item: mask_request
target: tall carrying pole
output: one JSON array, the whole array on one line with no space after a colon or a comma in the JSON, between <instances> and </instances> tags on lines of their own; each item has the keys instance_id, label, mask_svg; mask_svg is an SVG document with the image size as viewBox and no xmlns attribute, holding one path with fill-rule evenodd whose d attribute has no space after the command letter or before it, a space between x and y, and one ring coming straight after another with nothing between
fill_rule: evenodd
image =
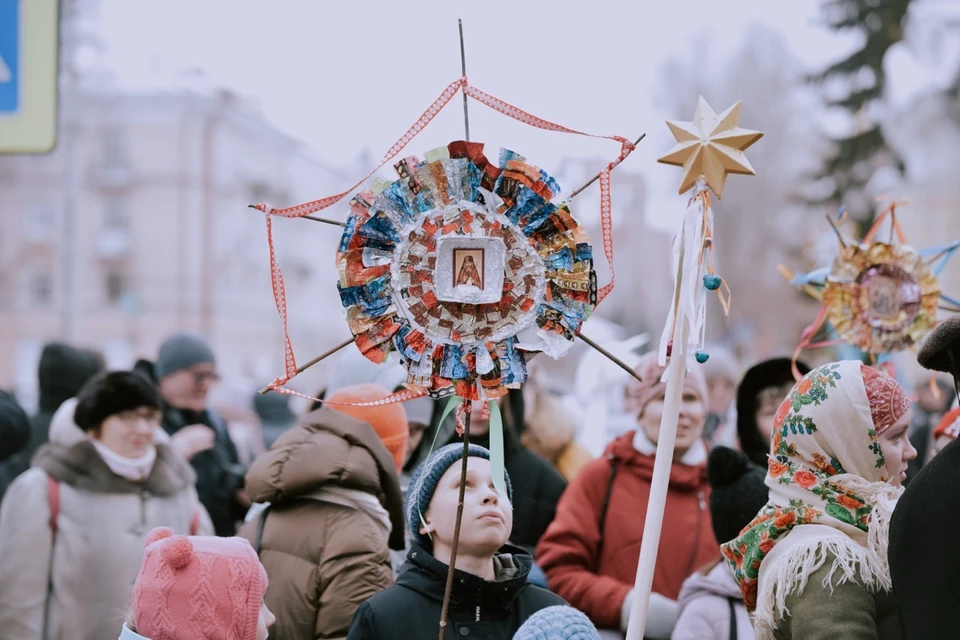
<instances>
[{"instance_id":1,"label":"tall carrying pole","mask_svg":"<svg viewBox=\"0 0 960 640\"><path fill-rule=\"evenodd\" d=\"M464 42L462 19L458 19L461 59L462 77L466 79L465 43ZM465 140L469 142L470 140L470 135L468 109L468 97L465 91L463 93L464 120L465 136Z\"/></svg>"},{"instance_id":2,"label":"tall carrying pole","mask_svg":"<svg viewBox=\"0 0 960 640\"><path fill-rule=\"evenodd\" d=\"M671 469L689 352L703 345L706 295L692 289L717 289L707 285L706 275L712 275L709 257L713 239L713 214L711 209L710 189L720 199L728 173L753 174L753 170L743 151L763 136L761 132L743 129L738 126L741 106L739 102L717 115L701 96L692 122L667 122L678 144L658 162L683 167L680 194L694 187L694 195L689 201L677 239L678 246L673 302L661 340L660 362L669 356L664 403L634 588L626 640L642 640L645 630ZM698 362L706 362L697 353Z\"/></svg>"},{"instance_id":3,"label":"tall carrying pole","mask_svg":"<svg viewBox=\"0 0 960 640\"><path fill-rule=\"evenodd\" d=\"M450 559L442 604L439 626L439 640L444 640L448 619L449 606L454 582L455 568L462 522L468 461L470 429L472 413L472 402L466 401L464 427L459 496ZM462 20L458 20L460 44L462 75L466 78L465 48L464 44ZM469 141L469 124L467 96L465 92L463 96L464 106L465 141Z\"/></svg>"},{"instance_id":4,"label":"tall carrying pole","mask_svg":"<svg viewBox=\"0 0 960 640\"><path fill-rule=\"evenodd\" d=\"M679 327L679 340L674 340L666 375L667 380L654 466L645 519L640 553L627 630L626 640L642 640L645 630L652 584L659 544L672 464L686 369L686 354L689 335L688 323L680 307L685 253L686 249L681 232L680 246L673 303L675 311L671 333L677 337Z\"/></svg>"},{"instance_id":5,"label":"tall carrying pole","mask_svg":"<svg viewBox=\"0 0 960 640\"><path fill-rule=\"evenodd\" d=\"M444 640L448 618L448 614L455 573L455 566L458 549L465 495L466 478L468 467L469 443L472 408L471 404L468 400L464 420L464 429L459 494L454 533L451 548L451 555L442 603L441 616L439 627L439 640Z\"/></svg>"},{"instance_id":6,"label":"tall carrying pole","mask_svg":"<svg viewBox=\"0 0 960 640\"><path fill-rule=\"evenodd\" d=\"M680 408L686 371L686 344L688 337L685 321L681 329L679 342L675 342L666 375L667 379L664 402L643 533L643 538L630 611L627 640L642 640L646 624L654 571L658 553L665 505L673 459Z\"/></svg>"},{"instance_id":7,"label":"tall carrying pole","mask_svg":"<svg viewBox=\"0 0 960 640\"><path fill-rule=\"evenodd\" d=\"M73 90L74 84L70 82L63 101L69 105L63 112L63 134L61 138L64 149L65 167L64 189L62 202L61 269L61 284L60 331L61 339L70 344L75 344L81 341L78 290L78 244L76 219L77 215L77 202L80 196L78 146L81 129L81 121L78 113L82 108L79 92Z\"/></svg>"}]
</instances>

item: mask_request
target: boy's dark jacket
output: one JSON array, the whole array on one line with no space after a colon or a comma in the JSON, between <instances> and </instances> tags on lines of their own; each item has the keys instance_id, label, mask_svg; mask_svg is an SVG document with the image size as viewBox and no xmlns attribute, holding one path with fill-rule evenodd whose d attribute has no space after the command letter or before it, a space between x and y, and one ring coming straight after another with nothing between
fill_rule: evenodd
<instances>
[{"instance_id":1,"label":"boy's dark jacket","mask_svg":"<svg viewBox=\"0 0 960 640\"><path fill-rule=\"evenodd\" d=\"M562 599L546 590L528 583L527 579L533 559L519 548L507 545L493 559L498 577L497 581L489 581L456 569L447 627L446 638L461 640L466 637L494 640L510 640L526 619L543 608L566 604ZM448 567L415 543L412 547L394 585L369 599L357 610L347 640L408 640L412 638L429 638L437 636Z\"/></svg>"}]
</instances>

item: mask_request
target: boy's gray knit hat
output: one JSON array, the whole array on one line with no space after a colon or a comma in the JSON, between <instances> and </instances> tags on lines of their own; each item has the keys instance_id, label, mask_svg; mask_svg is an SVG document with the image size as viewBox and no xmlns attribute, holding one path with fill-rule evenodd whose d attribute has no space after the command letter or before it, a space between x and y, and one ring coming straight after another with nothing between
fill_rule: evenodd
<instances>
[{"instance_id":1,"label":"boy's gray knit hat","mask_svg":"<svg viewBox=\"0 0 960 640\"><path fill-rule=\"evenodd\" d=\"M453 443L436 450L422 463L418 466L412 475L406 498L406 517L413 536L425 548L430 550L430 538L420 533L421 515L427 511L440 479L450 467L462 459L463 445L459 443ZM490 451L478 445L470 444L468 450L468 457L477 457L490 460ZM512 500L512 488L509 475L504 471L508 499Z\"/></svg>"}]
</instances>

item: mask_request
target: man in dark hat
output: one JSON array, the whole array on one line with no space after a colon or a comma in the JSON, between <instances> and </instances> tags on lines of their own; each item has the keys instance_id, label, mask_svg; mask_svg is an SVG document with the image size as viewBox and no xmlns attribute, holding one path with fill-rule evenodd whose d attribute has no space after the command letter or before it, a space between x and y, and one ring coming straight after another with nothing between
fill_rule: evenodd
<instances>
[{"instance_id":1,"label":"man in dark hat","mask_svg":"<svg viewBox=\"0 0 960 640\"><path fill-rule=\"evenodd\" d=\"M244 503L243 489L245 470L239 463L238 454L222 418L207 406L210 393L218 378L214 353L205 340L192 334L180 333L169 337L161 346L152 372L165 404L162 420L163 429L170 435L173 448L191 463L197 475L197 491L200 501L208 511L218 536L233 536L236 531L236 523L242 519L249 505ZM145 363L137 363L140 371L148 369Z\"/></svg>"},{"instance_id":2,"label":"man in dark hat","mask_svg":"<svg viewBox=\"0 0 960 640\"><path fill-rule=\"evenodd\" d=\"M938 640L957 637L956 597L960 590L960 549L955 541L960 526L960 440L954 440L917 473L901 497L892 517L890 526L889 561L894 590L900 605L906 639ZM960 316L955 316L939 325L930 335L919 352L918 361L924 368L952 374L956 388L960 389Z\"/></svg>"}]
</instances>

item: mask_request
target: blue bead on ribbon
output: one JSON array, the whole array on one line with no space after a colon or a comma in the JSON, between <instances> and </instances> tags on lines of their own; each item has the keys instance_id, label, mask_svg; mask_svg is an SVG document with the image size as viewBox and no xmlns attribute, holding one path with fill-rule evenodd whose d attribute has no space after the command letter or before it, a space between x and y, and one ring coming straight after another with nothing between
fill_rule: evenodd
<instances>
[{"instance_id":1,"label":"blue bead on ribbon","mask_svg":"<svg viewBox=\"0 0 960 640\"><path fill-rule=\"evenodd\" d=\"M716 275L710 274L703 276L703 283L705 288L711 291L714 291L719 289L721 285L721 278Z\"/></svg>"}]
</instances>

